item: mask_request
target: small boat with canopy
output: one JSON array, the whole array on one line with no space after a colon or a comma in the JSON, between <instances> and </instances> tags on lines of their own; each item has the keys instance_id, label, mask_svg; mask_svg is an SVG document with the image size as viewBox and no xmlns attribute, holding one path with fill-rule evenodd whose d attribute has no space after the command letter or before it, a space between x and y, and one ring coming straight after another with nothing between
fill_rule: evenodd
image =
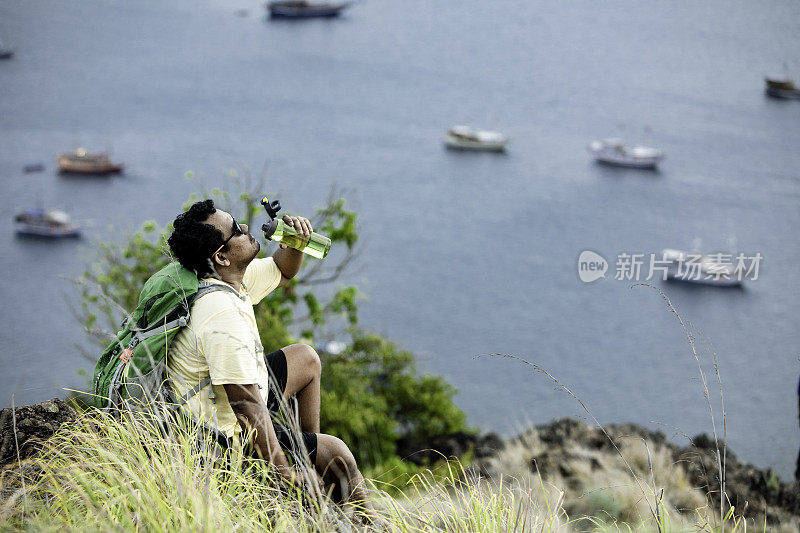
<instances>
[{"instance_id":1,"label":"small boat with canopy","mask_svg":"<svg viewBox=\"0 0 800 533\"><path fill-rule=\"evenodd\" d=\"M792 80L787 78L765 78L766 87L764 92L770 97L782 99L800 99L800 89L797 88Z\"/></svg>"},{"instance_id":2,"label":"small boat with canopy","mask_svg":"<svg viewBox=\"0 0 800 533\"><path fill-rule=\"evenodd\" d=\"M16 233L21 236L52 238L80 237L80 226L72 222L70 216L65 212L58 210L46 210L39 208L32 208L24 211L16 215L14 219Z\"/></svg>"},{"instance_id":3,"label":"small boat with canopy","mask_svg":"<svg viewBox=\"0 0 800 533\"><path fill-rule=\"evenodd\" d=\"M78 148L75 152L63 153L58 155L58 167L62 173L103 175L123 172L123 165L113 163L107 153L101 152L91 153L82 148Z\"/></svg>"}]
</instances>

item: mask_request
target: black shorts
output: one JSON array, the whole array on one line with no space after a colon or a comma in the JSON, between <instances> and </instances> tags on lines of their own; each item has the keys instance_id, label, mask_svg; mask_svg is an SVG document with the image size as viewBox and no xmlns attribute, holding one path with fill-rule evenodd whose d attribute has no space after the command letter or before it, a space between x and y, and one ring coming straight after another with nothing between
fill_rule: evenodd
<instances>
[{"instance_id":1,"label":"black shorts","mask_svg":"<svg viewBox=\"0 0 800 533\"><path fill-rule=\"evenodd\" d=\"M267 403L270 415L273 419L279 413L282 395L286 388L287 382L287 362L285 354L281 349L265 355L266 366L275 385L280 391L279 395L271 385ZM303 449L300 445L297 433L282 425L273 421L273 426L281 448L286 452L296 456L303 454ZM312 465L315 463L317 446L317 434L303 431L301 432L304 445Z\"/></svg>"}]
</instances>

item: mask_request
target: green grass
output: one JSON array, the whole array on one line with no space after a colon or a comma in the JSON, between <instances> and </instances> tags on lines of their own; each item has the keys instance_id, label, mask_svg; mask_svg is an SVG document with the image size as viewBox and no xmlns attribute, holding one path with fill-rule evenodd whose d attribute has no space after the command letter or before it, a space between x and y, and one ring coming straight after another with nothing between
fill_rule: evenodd
<instances>
[{"instance_id":1,"label":"green grass","mask_svg":"<svg viewBox=\"0 0 800 533\"><path fill-rule=\"evenodd\" d=\"M376 530L357 513L346 515L339 506L325 498L313 499L299 487L280 482L265 463L244 459L231 451L220 457L214 447L198 444L199 428L177 428L170 439L163 438L155 426L142 419L121 422L101 413L92 412L82 415L72 427L64 428L46 444L39 455L16 468L6 469L0 482L4 500L0 512L0 530L67 531L135 531L160 532L189 531L289 531ZM533 498L521 499L513 490L489 490L484 486L466 481L464 469L457 463L447 463L435 472L429 470L395 477L394 484L378 483L382 489L391 488L396 497L375 488L376 482L370 482L373 504L396 531L530 531L553 530L566 519L556 506L538 508Z\"/></svg>"},{"instance_id":2,"label":"green grass","mask_svg":"<svg viewBox=\"0 0 800 533\"><path fill-rule=\"evenodd\" d=\"M347 513L325 497L315 499L298 486L289 486L270 471L269 465L229 452L221 456L213 447L201 445L200 429L192 427L176 428L171 438L165 439L153 425L141 419L121 421L90 410L47 442L38 456L4 472L1 479L0 530L52 531L193 532L249 531L302 532L353 531L437 532L659 531L737 532L746 529L743 521L731 508L723 521L712 517L710 506L698 510L694 526L687 528L686 516L670 516L670 506L661 503L662 494L644 494L657 510L657 516L624 517L619 504L604 489L587 494L585 508L568 517L565 492L537 477L521 481L517 478L481 479L456 460L426 470L398 463L397 468L378 473L387 481L369 481L372 504L389 527L378 528L357 513Z\"/></svg>"}]
</instances>

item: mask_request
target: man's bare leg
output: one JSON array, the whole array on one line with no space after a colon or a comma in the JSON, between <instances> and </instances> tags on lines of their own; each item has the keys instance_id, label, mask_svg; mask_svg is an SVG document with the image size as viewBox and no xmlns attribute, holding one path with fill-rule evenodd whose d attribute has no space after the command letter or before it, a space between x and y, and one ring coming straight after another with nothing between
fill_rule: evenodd
<instances>
[{"instance_id":1,"label":"man's bare leg","mask_svg":"<svg viewBox=\"0 0 800 533\"><path fill-rule=\"evenodd\" d=\"M298 405L300 430L311 433L320 433L320 400L321 364L319 356L313 348L304 344L294 344L283 349L287 362L287 382L283 397L285 401L296 395Z\"/></svg>"},{"instance_id":2,"label":"man's bare leg","mask_svg":"<svg viewBox=\"0 0 800 533\"><path fill-rule=\"evenodd\" d=\"M371 507L368 502L366 488L363 477L358 468L354 457L345 443L338 438L327 434L317 434L317 449L315 467L327 484L335 484L337 491L341 496L343 503L352 505L362 508L366 511L370 511Z\"/></svg>"}]
</instances>

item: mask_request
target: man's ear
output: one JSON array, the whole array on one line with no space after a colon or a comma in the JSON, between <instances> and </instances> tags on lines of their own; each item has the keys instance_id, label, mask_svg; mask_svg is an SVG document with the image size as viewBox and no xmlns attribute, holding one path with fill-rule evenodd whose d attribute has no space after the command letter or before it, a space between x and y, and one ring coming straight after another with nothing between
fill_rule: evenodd
<instances>
[{"instance_id":1,"label":"man's ear","mask_svg":"<svg viewBox=\"0 0 800 533\"><path fill-rule=\"evenodd\" d=\"M224 266L226 267L230 265L230 261L222 252L218 252L213 255L213 260L216 265Z\"/></svg>"}]
</instances>

